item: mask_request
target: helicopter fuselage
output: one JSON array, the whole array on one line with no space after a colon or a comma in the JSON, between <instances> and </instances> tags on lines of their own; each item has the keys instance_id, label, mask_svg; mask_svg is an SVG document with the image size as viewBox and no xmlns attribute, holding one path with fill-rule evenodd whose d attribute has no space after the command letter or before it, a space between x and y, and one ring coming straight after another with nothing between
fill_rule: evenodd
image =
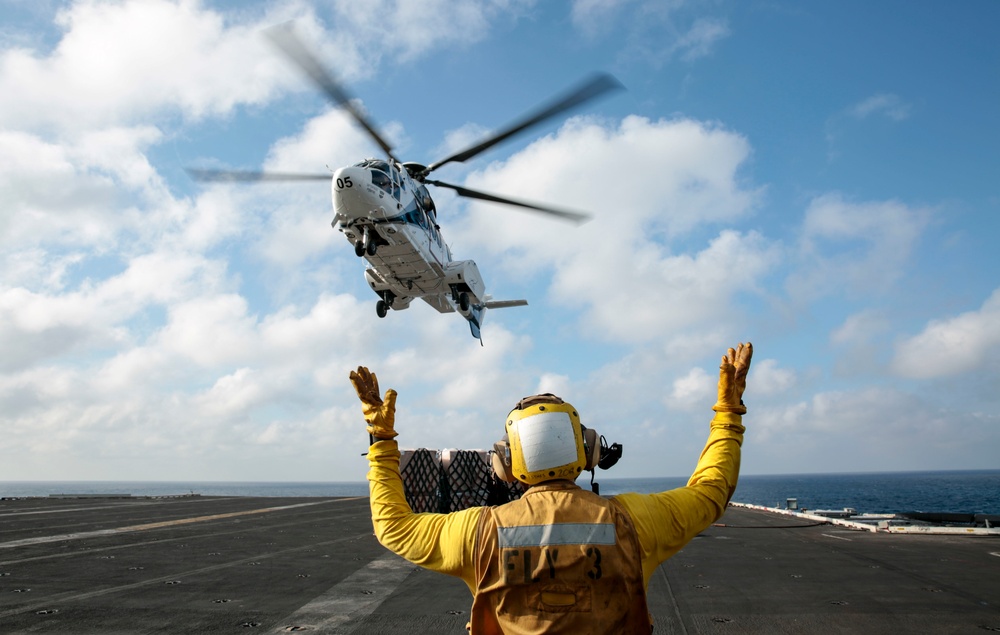
<instances>
[{"instance_id":1,"label":"helicopter fuselage","mask_svg":"<svg viewBox=\"0 0 1000 635\"><path fill-rule=\"evenodd\" d=\"M384 317L389 310L407 309L413 298L420 298L441 313L457 311L471 323L474 336L478 333L483 311L489 301L478 267L473 260L455 261L437 223L435 206L425 186L410 176L408 170L389 161L370 159L336 170L332 180L332 197L335 216L333 224L355 248L355 253L367 261L365 277L370 287L380 298L377 307L378 316Z\"/></svg>"}]
</instances>

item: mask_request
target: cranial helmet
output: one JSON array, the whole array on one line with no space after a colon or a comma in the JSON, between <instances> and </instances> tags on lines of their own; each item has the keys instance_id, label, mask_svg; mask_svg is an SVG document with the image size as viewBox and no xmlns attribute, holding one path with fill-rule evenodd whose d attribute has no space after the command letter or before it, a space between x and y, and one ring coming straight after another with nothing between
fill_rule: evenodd
<instances>
[{"instance_id":1,"label":"cranial helmet","mask_svg":"<svg viewBox=\"0 0 1000 635\"><path fill-rule=\"evenodd\" d=\"M575 408L554 395L546 393L522 399L508 415L505 426L506 432L502 440L494 444L493 467L498 477L507 482L518 480L528 485L555 479L575 480L583 470L593 470L600 456L599 434L584 427Z\"/></svg>"}]
</instances>

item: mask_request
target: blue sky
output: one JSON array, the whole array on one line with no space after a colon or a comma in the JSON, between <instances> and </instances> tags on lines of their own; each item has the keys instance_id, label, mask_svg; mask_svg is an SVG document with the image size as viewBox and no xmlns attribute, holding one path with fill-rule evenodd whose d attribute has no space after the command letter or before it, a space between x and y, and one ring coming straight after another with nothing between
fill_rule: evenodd
<instances>
[{"instance_id":1,"label":"blue sky","mask_svg":"<svg viewBox=\"0 0 1000 635\"><path fill-rule=\"evenodd\" d=\"M367 437L346 374L362 363L400 393L397 427L403 447L490 448L516 399L546 389L576 404L585 422L626 449L610 476L678 476L691 471L707 432L719 358L727 346L751 339L756 353L748 382L743 471L750 474L1000 468L1000 265L995 246L1000 214L1000 50L994 33L1000 6L987 0L951 6L930 2L529 1L217 2L183 0L42 2L9 0L0 9L0 479L348 481L364 479ZM405 160L430 162L519 116L594 71L612 72L627 88L461 165L443 167L438 178L497 193L591 211L595 219L580 227L435 191L443 232L457 258L476 260L495 298L527 298L530 306L488 313L480 348L461 319L417 303L380 321L353 248L331 229L330 185L195 185L183 170L189 166L320 172L378 155L378 149L270 48L260 30L288 20L352 92Z\"/></svg>"}]
</instances>

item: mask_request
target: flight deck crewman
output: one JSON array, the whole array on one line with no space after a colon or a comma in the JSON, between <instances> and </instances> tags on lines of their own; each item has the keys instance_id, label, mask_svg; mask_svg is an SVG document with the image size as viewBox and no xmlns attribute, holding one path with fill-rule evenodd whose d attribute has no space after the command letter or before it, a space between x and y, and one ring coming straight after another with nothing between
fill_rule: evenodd
<instances>
[{"instance_id":1,"label":"flight deck crewman","mask_svg":"<svg viewBox=\"0 0 1000 635\"><path fill-rule=\"evenodd\" d=\"M747 411L742 401L752 354L751 343L728 349L721 362L718 392L709 437L687 486L653 494L628 493L605 498L576 486L575 479L584 469L593 469L600 451L595 430L584 428L574 407L549 393L522 399L506 418L504 439L495 445L494 468L500 478L522 481L528 488L520 499L495 507L475 507L447 514L413 513L404 496L394 422L396 391L389 389L382 400L376 376L363 366L351 374L373 442L368 453L371 510L375 534L382 545L416 565L463 579L474 596L469 629L473 634L610 633L621 635L652 631L645 592L655 568L722 516L737 484L743 435L742 415Z\"/></svg>"}]
</instances>

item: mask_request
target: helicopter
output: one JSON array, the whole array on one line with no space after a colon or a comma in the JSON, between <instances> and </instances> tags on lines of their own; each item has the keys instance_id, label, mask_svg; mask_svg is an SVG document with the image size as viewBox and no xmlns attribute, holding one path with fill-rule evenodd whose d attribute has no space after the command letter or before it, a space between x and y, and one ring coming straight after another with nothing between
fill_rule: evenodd
<instances>
[{"instance_id":1,"label":"helicopter","mask_svg":"<svg viewBox=\"0 0 1000 635\"><path fill-rule=\"evenodd\" d=\"M597 97L624 87L611 74L596 74L558 98L468 148L428 165L400 161L373 122L353 103L352 98L294 32L292 25L288 23L266 29L266 37L334 103L343 109L381 149L385 158L369 158L326 174L282 173L242 170L186 169L196 181L258 182L331 180L334 218L330 225L353 244L355 255L366 260L365 280L378 297L375 314L384 319L390 311L405 310L418 297L442 314L456 312L468 321L472 336L482 343L481 329L486 310L528 305L526 300L495 300L488 294L475 260L456 260L442 235L436 207L427 186L451 189L463 197L512 206L577 223L588 221L588 214L491 194L428 178L432 172L450 163L461 163L530 128Z\"/></svg>"}]
</instances>

